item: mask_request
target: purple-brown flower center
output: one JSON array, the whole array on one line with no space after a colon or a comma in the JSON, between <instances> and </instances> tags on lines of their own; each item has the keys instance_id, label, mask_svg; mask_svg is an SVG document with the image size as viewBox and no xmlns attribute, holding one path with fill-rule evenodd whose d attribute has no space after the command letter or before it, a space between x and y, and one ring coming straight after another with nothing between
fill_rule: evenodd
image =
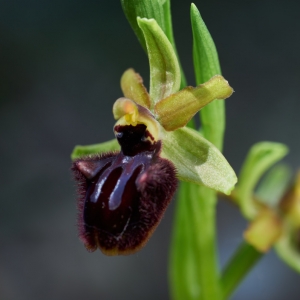
<instances>
[{"instance_id":1,"label":"purple-brown flower center","mask_svg":"<svg viewBox=\"0 0 300 300\"><path fill-rule=\"evenodd\" d=\"M144 124L139 124L135 126L129 125L124 126L120 125L115 126L114 130L116 133L116 137L120 145L121 145L122 151L124 155L133 156L144 151L149 152L153 152L160 147L155 142L153 137Z\"/></svg>"}]
</instances>

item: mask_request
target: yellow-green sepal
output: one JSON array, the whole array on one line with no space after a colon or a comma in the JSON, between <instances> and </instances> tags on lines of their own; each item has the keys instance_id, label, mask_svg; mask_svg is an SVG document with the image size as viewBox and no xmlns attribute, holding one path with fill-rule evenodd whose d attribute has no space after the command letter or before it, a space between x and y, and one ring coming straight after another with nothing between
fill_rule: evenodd
<instances>
[{"instance_id":1,"label":"yellow-green sepal","mask_svg":"<svg viewBox=\"0 0 300 300\"><path fill-rule=\"evenodd\" d=\"M121 0L122 7L127 19L129 22L139 41L146 53L147 51L146 42L142 31L137 22L137 17L151 19L155 19L168 38L172 45L176 54L176 49L175 42L173 34L172 21L170 4L170 0ZM184 73L181 68L181 88L186 87L186 81Z\"/></svg>"},{"instance_id":2,"label":"yellow-green sepal","mask_svg":"<svg viewBox=\"0 0 300 300\"><path fill-rule=\"evenodd\" d=\"M155 19L138 18L137 21L145 37L150 67L150 87L149 91L151 102L151 110L158 101L178 91L180 87L181 77L179 64L173 47L165 34L158 24Z\"/></svg>"},{"instance_id":3,"label":"yellow-green sepal","mask_svg":"<svg viewBox=\"0 0 300 300\"><path fill-rule=\"evenodd\" d=\"M75 147L71 154L71 158L72 160L88 155L96 154L101 153L114 151L118 151L120 150L120 146L117 140L115 139L109 141L97 144L82 146L84 145L79 145L75 146Z\"/></svg>"},{"instance_id":4,"label":"yellow-green sepal","mask_svg":"<svg viewBox=\"0 0 300 300\"><path fill-rule=\"evenodd\" d=\"M191 182L219 191L229 195L237 181L235 173L221 152L211 143L199 135L198 131L185 127L172 132L165 132L163 140L163 148L161 156L170 160L175 166L177 170L177 175L180 180Z\"/></svg>"},{"instance_id":5,"label":"yellow-green sepal","mask_svg":"<svg viewBox=\"0 0 300 300\"><path fill-rule=\"evenodd\" d=\"M185 126L194 115L201 109L215 99L225 99L231 96L233 92L233 90L225 79L221 75L216 75L207 82L196 87L187 87L180 91L158 102L155 106L155 113L159 122L168 131L172 131Z\"/></svg>"}]
</instances>

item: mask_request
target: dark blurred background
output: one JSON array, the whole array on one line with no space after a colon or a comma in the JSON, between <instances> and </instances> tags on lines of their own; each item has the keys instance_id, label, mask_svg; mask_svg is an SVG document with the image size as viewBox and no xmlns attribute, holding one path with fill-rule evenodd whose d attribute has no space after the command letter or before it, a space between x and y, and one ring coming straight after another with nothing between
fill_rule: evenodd
<instances>
[{"instance_id":1,"label":"dark blurred background","mask_svg":"<svg viewBox=\"0 0 300 300\"><path fill-rule=\"evenodd\" d=\"M148 61L124 16L119 1L65 0L12 0L8 1L0 0L0 122L1 150L0 251L0 300L56 300L64 299L81 300L108 299L113 300L168 299L167 263L175 200L171 205L157 230L146 247L136 255L125 257L107 257L98 251L90 255L77 238L75 188L70 171L70 153L75 145L97 143L113 138L112 128L114 121L111 112L112 104L121 94L119 83L122 72L129 67L134 67L148 83ZM299 1L253 0L204 0L196 2L217 46L224 75L235 89L235 94L227 101L227 128L224 154L238 173L249 146L258 141L266 140L283 142L290 146L291 152L285 160L296 170L300 165L299 117L300 105L300 42ZM299 299L300 287L300 276L290 269L271 251L245 280L232 298L236 300ZM235 208L221 201L218 207L220 261L223 266L240 242L246 223ZM189 15L190 2L186 0L173 0L172 7L176 42L189 83L194 84L192 64L192 45Z\"/></svg>"}]
</instances>

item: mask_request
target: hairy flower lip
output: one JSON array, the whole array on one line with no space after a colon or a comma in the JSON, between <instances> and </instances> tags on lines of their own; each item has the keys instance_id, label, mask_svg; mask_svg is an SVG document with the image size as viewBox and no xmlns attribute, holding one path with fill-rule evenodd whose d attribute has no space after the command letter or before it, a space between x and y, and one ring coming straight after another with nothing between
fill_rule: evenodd
<instances>
[{"instance_id":1,"label":"hairy flower lip","mask_svg":"<svg viewBox=\"0 0 300 300\"><path fill-rule=\"evenodd\" d=\"M159 157L161 145L159 141L154 151L143 151L133 156L126 156L122 152L106 154L102 156L91 156L77 160L73 164L73 171L78 184L80 197L78 203L79 212L78 223L80 237L89 251L94 251L98 248L107 255L132 254L144 246L160 221L165 210L172 198L177 186L176 172L174 167L169 161ZM94 163L104 166L93 176L85 177L81 170L84 163L86 168Z\"/></svg>"}]
</instances>

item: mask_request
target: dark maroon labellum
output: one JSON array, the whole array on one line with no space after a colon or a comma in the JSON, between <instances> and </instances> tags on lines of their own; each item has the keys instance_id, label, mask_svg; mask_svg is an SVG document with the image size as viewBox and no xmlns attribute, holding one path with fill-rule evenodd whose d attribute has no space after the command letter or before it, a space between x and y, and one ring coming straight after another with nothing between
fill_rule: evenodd
<instances>
[{"instance_id":1,"label":"dark maroon labellum","mask_svg":"<svg viewBox=\"0 0 300 300\"><path fill-rule=\"evenodd\" d=\"M116 136L121 146L121 151L117 153L109 153L85 157L74 161L72 169L79 184L79 231L80 237L89 251L95 251L98 247L107 255L130 254L139 250L147 241L159 222L177 187L176 171L171 161L158 157L162 146L160 141L155 142L143 123L136 126L115 126Z\"/></svg>"}]
</instances>

